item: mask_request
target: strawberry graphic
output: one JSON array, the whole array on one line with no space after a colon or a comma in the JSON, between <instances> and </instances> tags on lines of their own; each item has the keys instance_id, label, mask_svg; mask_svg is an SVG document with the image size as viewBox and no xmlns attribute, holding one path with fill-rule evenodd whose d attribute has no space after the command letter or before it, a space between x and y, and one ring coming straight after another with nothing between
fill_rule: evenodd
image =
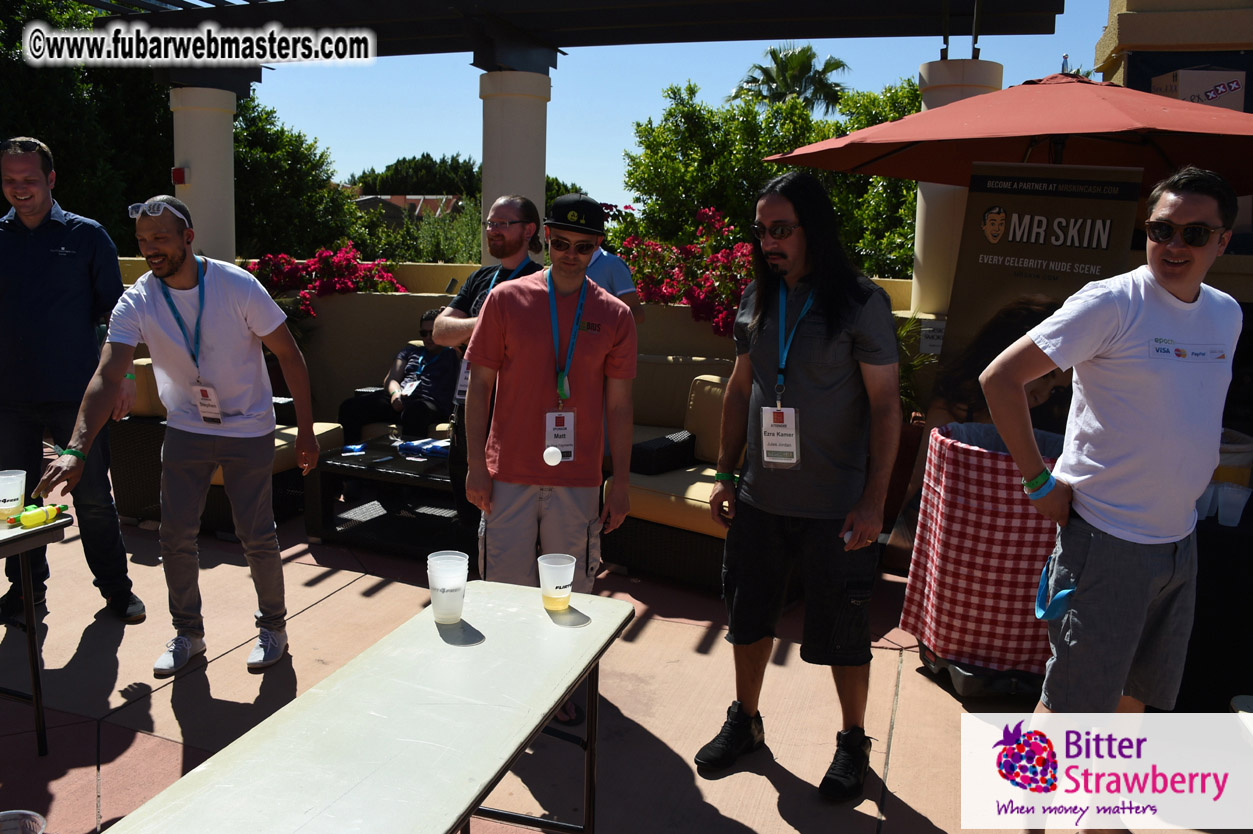
<instances>
[{"instance_id":1,"label":"strawberry graphic","mask_svg":"<svg viewBox=\"0 0 1253 834\"><path fill-rule=\"evenodd\" d=\"M1047 793L1057 790L1057 759L1053 744L1043 732L1033 730L1022 734L1022 727L1024 722L1020 721L1012 731L1006 724L1003 730L1003 738L992 746L1001 748L996 763L998 772L1003 779L1020 788L1035 793Z\"/></svg>"}]
</instances>

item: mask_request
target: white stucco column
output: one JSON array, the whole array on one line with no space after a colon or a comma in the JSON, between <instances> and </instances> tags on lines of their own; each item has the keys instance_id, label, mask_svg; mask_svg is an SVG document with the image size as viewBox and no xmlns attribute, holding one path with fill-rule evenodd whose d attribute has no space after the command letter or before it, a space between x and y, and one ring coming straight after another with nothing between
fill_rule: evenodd
<instances>
[{"instance_id":1,"label":"white stucco column","mask_svg":"<svg viewBox=\"0 0 1253 834\"><path fill-rule=\"evenodd\" d=\"M920 182L918 189L912 305L913 313L943 315L947 313L960 241L968 188ZM957 59L930 62L920 65L919 86L922 98L922 109L926 110L976 95L1001 89L1003 68L999 63L975 59Z\"/></svg>"},{"instance_id":2,"label":"white stucco column","mask_svg":"<svg viewBox=\"0 0 1253 834\"><path fill-rule=\"evenodd\" d=\"M174 167L185 169L186 183L175 187L175 196L186 203L191 212L196 235L193 245L194 250L217 259L233 261L235 257L233 118L236 111L236 94L227 90L198 87L175 87L170 91L170 107L173 114L174 146Z\"/></svg>"},{"instance_id":3,"label":"white stucco column","mask_svg":"<svg viewBox=\"0 0 1253 834\"><path fill-rule=\"evenodd\" d=\"M480 97L483 102L483 128L482 215L484 219L492 203L501 195L520 194L532 199L543 217L545 210L546 109L551 96L551 80L546 74L519 71L485 72L480 79ZM484 264L497 262L488 254L486 240L483 235L481 249Z\"/></svg>"}]
</instances>

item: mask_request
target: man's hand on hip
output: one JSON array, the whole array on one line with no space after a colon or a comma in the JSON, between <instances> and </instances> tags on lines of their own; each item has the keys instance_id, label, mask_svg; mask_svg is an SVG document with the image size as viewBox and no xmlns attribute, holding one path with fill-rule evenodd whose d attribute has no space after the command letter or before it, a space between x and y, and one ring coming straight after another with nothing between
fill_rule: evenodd
<instances>
[{"instance_id":1,"label":"man's hand on hip","mask_svg":"<svg viewBox=\"0 0 1253 834\"><path fill-rule=\"evenodd\" d=\"M1056 484L1048 494L1031 502L1035 509L1056 523L1061 527L1065 527L1068 523L1073 490L1069 484L1060 479L1056 479Z\"/></svg>"}]
</instances>

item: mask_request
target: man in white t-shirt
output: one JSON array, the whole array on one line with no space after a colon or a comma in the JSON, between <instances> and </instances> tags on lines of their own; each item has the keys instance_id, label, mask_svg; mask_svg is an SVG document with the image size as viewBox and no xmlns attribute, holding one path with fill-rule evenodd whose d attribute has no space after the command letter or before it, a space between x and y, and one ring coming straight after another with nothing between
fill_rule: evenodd
<instances>
[{"instance_id":1,"label":"man in white t-shirt","mask_svg":"<svg viewBox=\"0 0 1253 834\"><path fill-rule=\"evenodd\" d=\"M1156 185L1148 200L1147 265L1120 276L1090 283L993 361L980 377L990 412L1023 477L1024 489L1039 511L1059 524L1058 543L1048 564L1045 611L1052 650L1038 712L1141 712L1147 705L1172 709L1182 676L1195 599L1195 504L1218 464L1222 413L1243 316L1236 300L1202 282L1229 242L1236 214L1236 196L1216 173L1188 166ZM1047 472L1031 431L1024 384L1057 368L1074 368L1073 396L1062 454L1052 473Z\"/></svg>"},{"instance_id":2,"label":"man in white t-shirt","mask_svg":"<svg viewBox=\"0 0 1253 834\"><path fill-rule=\"evenodd\" d=\"M159 196L131 207L139 248L151 270L125 292L113 310L100 363L86 390L68 450L48 468L35 492L46 496L61 481L70 490L82 474L81 454L86 452L110 413L117 389L140 341L148 346L161 400L168 413L162 454L160 549L176 634L153 667L157 676L173 675L206 648L198 582L197 532L212 474L219 466L258 597L258 638L246 664L251 669L266 668L281 659L287 646L283 576L271 500L275 418L262 344L276 355L293 398L298 426L296 461L306 475L316 466L319 451L313 428L308 376L304 360L285 324L285 315L255 278L232 264L192 255L194 235L189 208L175 197Z\"/></svg>"}]
</instances>

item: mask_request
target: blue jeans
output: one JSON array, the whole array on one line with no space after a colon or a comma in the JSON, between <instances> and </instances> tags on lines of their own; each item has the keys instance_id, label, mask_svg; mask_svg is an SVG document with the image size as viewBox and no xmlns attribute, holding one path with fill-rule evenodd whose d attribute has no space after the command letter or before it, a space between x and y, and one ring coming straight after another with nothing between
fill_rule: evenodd
<instances>
[{"instance_id":1,"label":"blue jeans","mask_svg":"<svg viewBox=\"0 0 1253 834\"><path fill-rule=\"evenodd\" d=\"M83 551L89 567L95 577L94 583L106 599L131 590L132 584L127 574L127 558L108 475L109 455L106 427L98 435L86 459L82 477L72 492L75 516L80 532ZM29 495L42 476L44 467L42 442L46 430L56 443L63 446L69 442L78 411L79 403L55 402L51 403L0 403L0 468L25 470L26 474L26 503L43 504L42 500L31 499ZM28 554L36 596L43 595L50 573L45 547L30 550ZM20 561L17 556L6 559L5 572L11 584L20 585ZM60 497L59 486L49 498L56 503Z\"/></svg>"}]
</instances>

